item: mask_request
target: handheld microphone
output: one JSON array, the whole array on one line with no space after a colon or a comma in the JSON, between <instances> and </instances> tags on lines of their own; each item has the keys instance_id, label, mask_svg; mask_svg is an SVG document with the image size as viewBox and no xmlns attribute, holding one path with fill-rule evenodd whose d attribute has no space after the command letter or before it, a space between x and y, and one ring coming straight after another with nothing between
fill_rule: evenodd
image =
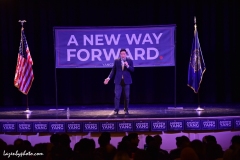
<instances>
[{"instance_id":1,"label":"handheld microphone","mask_svg":"<svg viewBox=\"0 0 240 160\"><path fill-rule=\"evenodd\" d=\"M123 65L126 66L125 61L126 63L126 59L123 59Z\"/></svg>"}]
</instances>

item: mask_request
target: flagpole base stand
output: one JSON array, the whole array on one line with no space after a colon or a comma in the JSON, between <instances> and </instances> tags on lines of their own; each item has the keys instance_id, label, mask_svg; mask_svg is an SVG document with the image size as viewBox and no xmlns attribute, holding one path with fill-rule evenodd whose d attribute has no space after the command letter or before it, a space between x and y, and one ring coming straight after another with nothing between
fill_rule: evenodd
<instances>
[{"instance_id":1,"label":"flagpole base stand","mask_svg":"<svg viewBox=\"0 0 240 160\"><path fill-rule=\"evenodd\" d=\"M168 107L169 110L182 110L184 108L182 107Z\"/></svg>"},{"instance_id":2,"label":"flagpole base stand","mask_svg":"<svg viewBox=\"0 0 240 160\"><path fill-rule=\"evenodd\" d=\"M199 111L203 111L204 109L199 106L198 107L198 108L194 110Z\"/></svg>"},{"instance_id":3,"label":"flagpole base stand","mask_svg":"<svg viewBox=\"0 0 240 160\"><path fill-rule=\"evenodd\" d=\"M33 112L28 109L24 111L24 113L29 114L31 114Z\"/></svg>"}]
</instances>

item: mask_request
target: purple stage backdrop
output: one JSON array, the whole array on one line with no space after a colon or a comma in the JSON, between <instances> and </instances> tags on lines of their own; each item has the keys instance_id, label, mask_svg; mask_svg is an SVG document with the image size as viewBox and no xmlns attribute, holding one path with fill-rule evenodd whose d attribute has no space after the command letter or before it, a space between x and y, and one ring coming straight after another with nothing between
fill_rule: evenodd
<instances>
[{"instance_id":1,"label":"purple stage backdrop","mask_svg":"<svg viewBox=\"0 0 240 160\"><path fill-rule=\"evenodd\" d=\"M125 48L128 53L128 57L132 59L134 63L134 67L154 67L171 66L175 66L175 59L174 55L175 47L175 25L160 25L162 26L120 27L94 27L89 28L71 27L54 27L55 39L56 63L56 68L105 68L112 67L114 59L119 58L119 52L121 48Z\"/></svg>"}]
</instances>

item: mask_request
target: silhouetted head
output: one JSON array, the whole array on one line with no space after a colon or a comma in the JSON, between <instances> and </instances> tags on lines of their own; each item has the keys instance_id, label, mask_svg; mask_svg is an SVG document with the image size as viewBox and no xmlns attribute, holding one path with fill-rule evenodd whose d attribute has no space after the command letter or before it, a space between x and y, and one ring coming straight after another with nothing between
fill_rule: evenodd
<instances>
[{"instance_id":1,"label":"silhouetted head","mask_svg":"<svg viewBox=\"0 0 240 160\"><path fill-rule=\"evenodd\" d=\"M231 142L232 144L236 144L240 145L240 135L236 135L232 137Z\"/></svg>"},{"instance_id":2,"label":"silhouetted head","mask_svg":"<svg viewBox=\"0 0 240 160\"><path fill-rule=\"evenodd\" d=\"M14 142L14 146L18 148L21 147L23 147L24 144L23 139L18 138L18 140L17 138Z\"/></svg>"},{"instance_id":3,"label":"silhouetted head","mask_svg":"<svg viewBox=\"0 0 240 160\"><path fill-rule=\"evenodd\" d=\"M185 136L180 136L182 137L176 137L176 144L178 148L184 147L189 145L187 144L191 143L190 142L189 138Z\"/></svg>"},{"instance_id":4,"label":"silhouetted head","mask_svg":"<svg viewBox=\"0 0 240 160\"><path fill-rule=\"evenodd\" d=\"M50 136L50 142L54 145L58 145L59 143L59 141L60 135L57 133L53 134Z\"/></svg>"},{"instance_id":5,"label":"silhouetted head","mask_svg":"<svg viewBox=\"0 0 240 160\"><path fill-rule=\"evenodd\" d=\"M131 145L132 145L136 147L138 146L139 142L138 134L136 133L131 133L128 135Z\"/></svg>"},{"instance_id":6,"label":"silhouetted head","mask_svg":"<svg viewBox=\"0 0 240 160\"><path fill-rule=\"evenodd\" d=\"M209 135L205 137L207 143L212 143L217 144L217 140L216 140L215 136L211 135Z\"/></svg>"},{"instance_id":7,"label":"silhouetted head","mask_svg":"<svg viewBox=\"0 0 240 160\"><path fill-rule=\"evenodd\" d=\"M152 136L148 135L147 137L146 135L145 141L148 146L150 142L154 141L154 138Z\"/></svg>"},{"instance_id":8,"label":"silhouetted head","mask_svg":"<svg viewBox=\"0 0 240 160\"><path fill-rule=\"evenodd\" d=\"M70 139L69 135L64 133L65 134L61 134L59 138L59 143L63 146L70 147L71 140Z\"/></svg>"},{"instance_id":9,"label":"silhouetted head","mask_svg":"<svg viewBox=\"0 0 240 160\"><path fill-rule=\"evenodd\" d=\"M152 138L154 138L154 140L159 147L161 146L162 142L162 137L160 135L156 135Z\"/></svg>"}]
</instances>

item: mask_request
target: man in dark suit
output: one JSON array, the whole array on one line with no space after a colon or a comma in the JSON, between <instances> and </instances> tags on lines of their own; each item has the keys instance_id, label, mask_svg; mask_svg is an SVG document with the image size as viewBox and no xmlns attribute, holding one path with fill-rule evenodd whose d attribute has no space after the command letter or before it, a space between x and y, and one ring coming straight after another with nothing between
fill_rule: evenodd
<instances>
[{"instance_id":1,"label":"man in dark suit","mask_svg":"<svg viewBox=\"0 0 240 160\"><path fill-rule=\"evenodd\" d=\"M134 71L133 62L130 58L127 58L127 52L125 49L121 49L120 52L120 57L121 58L115 59L114 64L108 78L105 79L104 84L108 84L109 80L115 75L114 81L115 85L115 97L114 102L115 106L114 113L115 115L118 114L119 110L120 99L122 91L123 89L124 95L124 110L125 114L129 114L128 109L129 104L130 86L131 82L132 84L131 72L133 72Z\"/></svg>"}]
</instances>

